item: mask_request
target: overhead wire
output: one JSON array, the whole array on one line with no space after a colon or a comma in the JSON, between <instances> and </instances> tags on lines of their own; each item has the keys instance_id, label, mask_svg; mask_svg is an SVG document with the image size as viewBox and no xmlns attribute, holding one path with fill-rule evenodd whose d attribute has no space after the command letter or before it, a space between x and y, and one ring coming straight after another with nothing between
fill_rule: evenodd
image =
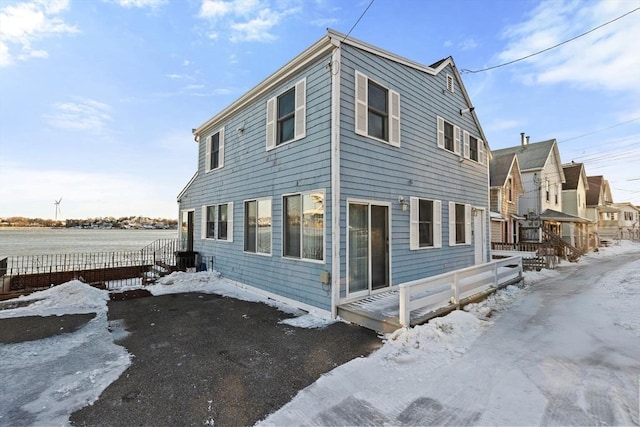
<instances>
[{"instance_id":1,"label":"overhead wire","mask_svg":"<svg viewBox=\"0 0 640 427\"><path fill-rule=\"evenodd\" d=\"M357 20L350 29L342 40L342 42L344 42L355 28L367 12L374 2L376 0L371 0L367 7L365 9Z\"/></svg>"},{"instance_id":2,"label":"overhead wire","mask_svg":"<svg viewBox=\"0 0 640 427\"><path fill-rule=\"evenodd\" d=\"M640 10L640 7L630 11L611 20L593 28L583 33L562 42L555 45L517 59L516 59L500 64L482 69L476 70L462 69L460 70L461 74L467 74L478 73L506 66L532 57L551 50L575 40L582 37L603 27L617 21L630 14Z\"/></svg>"}]
</instances>

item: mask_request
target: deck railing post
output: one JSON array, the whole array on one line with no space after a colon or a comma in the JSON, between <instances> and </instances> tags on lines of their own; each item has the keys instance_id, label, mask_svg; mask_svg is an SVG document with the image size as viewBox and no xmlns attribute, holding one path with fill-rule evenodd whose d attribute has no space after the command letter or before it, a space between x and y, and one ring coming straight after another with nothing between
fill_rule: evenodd
<instances>
[{"instance_id":1,"label":"deck railing post","mask_svg":"<svg viewBox=\"0 0 640 427\"><path fill-rule=\"evenodd\" d=\"M410 319L409 300L408 302L410 288L402 286L400 286L399 291L399 320L400 324L404 327L410 327Z\"/></svg>"},{"instance_id":2,"label":"deck railing post","mask_svg":"<svg viewBox=\"0 0 640 427\"><path fill-rule=\"evenodd\" d=\"M453 275L451 286L453 291L453 301L452 301L455 305L459 304L459 299L458 278L458 274L456 271Z\"/></svg>"}]
</instances>

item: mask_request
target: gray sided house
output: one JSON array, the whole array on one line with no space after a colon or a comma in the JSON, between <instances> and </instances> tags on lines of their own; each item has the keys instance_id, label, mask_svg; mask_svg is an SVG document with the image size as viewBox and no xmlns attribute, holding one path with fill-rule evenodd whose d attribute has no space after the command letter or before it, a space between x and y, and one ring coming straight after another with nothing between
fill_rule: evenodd
<instances>
[{"instance_id":1,"label":"gray sided house","mask_svg":"<svg viewBox=\"0 0 640 427\"><path fill-rule=\"evenodd\" d=\"M489 261L489 215L488 144L452 58L447 58L427 67L330 30L321 39L219 113L193 131L199 146L198 171L178 197L183 225L182 236L207 262L208 267L265 295L326 316L336 316L337 306L396 288L398 284Z\"/></svg>"}]
</instances>

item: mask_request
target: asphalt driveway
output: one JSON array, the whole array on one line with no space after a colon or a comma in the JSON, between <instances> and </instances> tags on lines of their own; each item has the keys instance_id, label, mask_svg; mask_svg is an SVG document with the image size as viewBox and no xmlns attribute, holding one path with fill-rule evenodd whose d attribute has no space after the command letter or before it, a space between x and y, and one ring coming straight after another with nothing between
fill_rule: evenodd
<instances>
[{"instance_id":1,"label":"asphalt driveway","mask_svg":"<svg viewBox=\"0 0 640 427\"><path fill-rule=\"evenodd\" d=\"M354 358L365 356L381 346L381 341L373 331L338 322L322 329L303 329L278 323L283 319L293 316L261 303L252 303L210 294L186 293L110 302L108 317L118 344L125 346L133 356L131 366L105 390L95 403L71 414L71 424L81 426L121 426L252 425L288 402L302 389L316 381L322 374Z\"/></svg>"}]
</instances>

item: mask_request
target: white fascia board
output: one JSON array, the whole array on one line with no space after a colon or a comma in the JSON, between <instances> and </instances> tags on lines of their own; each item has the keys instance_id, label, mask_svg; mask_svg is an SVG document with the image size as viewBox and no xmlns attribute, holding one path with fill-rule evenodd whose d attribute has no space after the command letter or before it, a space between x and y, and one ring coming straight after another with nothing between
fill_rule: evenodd
<instances>
[{"instance_id":1,"label":"white fascia board","mask_svg":"<svg viewBox=\"0 0 640 427\"><path fill-rule=\"evenodd\" d=\"M421 71L435 76L442 69L448 65L451 58L447 58L436 70L432 68L392 53L356 39L331 29L327 29L328 36L333 39L333 43L341 43L349 45L376 55Z\"/></svg>"},{"instance_id":2,"label":"white fascia board","mask_svg":"<svg viewBox=\"0 0 640 427\"><path fill-rule=\"evenodd\" d=\"M323 36L322 38L279 69L227 107L197 128L193 130L193 135L198 136L203 134L228 118L270 91L275 86L307 66L329 52L334 48L329 37Z\"/></svg>"},{"instance_id":3,"label":"white fascia board","mask_svg":"<svg viewBox=\"0 0 640 427\"><path fill-rule=\"evenodd\" d=\"M178 194L177 198L177 202L179 203L184 194L189 188L191 186L198 176L198 172L195 172L195 174L193 176L180 193Z\"/></svg>"}]
</instances>

